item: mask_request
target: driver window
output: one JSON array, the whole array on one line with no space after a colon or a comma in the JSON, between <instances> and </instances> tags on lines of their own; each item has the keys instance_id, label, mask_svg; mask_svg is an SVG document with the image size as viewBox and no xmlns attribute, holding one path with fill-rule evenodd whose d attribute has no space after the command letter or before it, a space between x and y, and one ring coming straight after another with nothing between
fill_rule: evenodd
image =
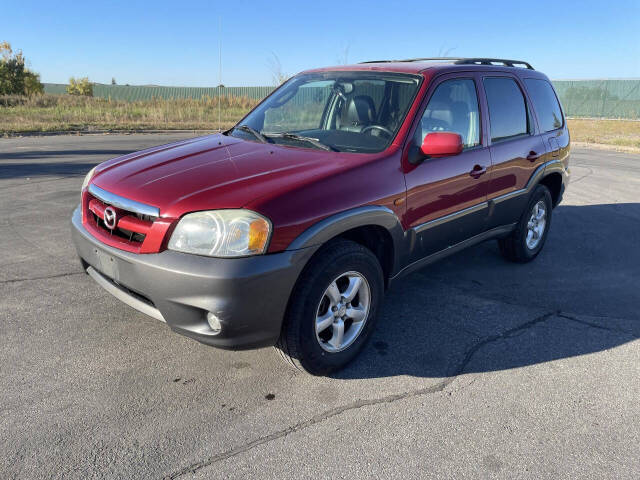
<instances>
[{"instance_id":1,"label":"driver window","mask_svg":"<svg viewBox=\"0 0 640 480\"><path fill-rule=\"evenodd\" d=\"M478 101L474 81L470 79L453 79L442 82L433 93L430 99L417 130L421 132L420 145L429 132L452 132L461 135L464 147L469 148L480 144L479 112Z\"/></svg>"}]
</instances>

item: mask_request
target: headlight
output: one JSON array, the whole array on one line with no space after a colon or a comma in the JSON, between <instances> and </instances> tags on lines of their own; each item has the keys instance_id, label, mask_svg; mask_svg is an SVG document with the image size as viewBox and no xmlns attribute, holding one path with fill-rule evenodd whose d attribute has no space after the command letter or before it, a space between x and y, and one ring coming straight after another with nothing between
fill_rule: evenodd
<instances>
[{"instance_id":1,"label":"headlight","mask_svg":"<svg viewBox=\"0 0 640 480\"><path fill-rule=\"evenodd\" d=\"M86 188L87 188L89 183L93 176L96 168L98 166L95 166L88 172L84 179L81 190L82 191Z\"/></svg>"},{"instance_id":2,"label":"headlight","mask_svg":"<svg viewBox=\"0 0 640 480\"><path fill-rule=\"evenodd\" d=\"M188 214L181 218L170 239L168 249L188 253L218 257L235 257L255 255L265 253L271 231L270 221L255 212L239 209L196 212Z\"/></svg>"}]
</instances>

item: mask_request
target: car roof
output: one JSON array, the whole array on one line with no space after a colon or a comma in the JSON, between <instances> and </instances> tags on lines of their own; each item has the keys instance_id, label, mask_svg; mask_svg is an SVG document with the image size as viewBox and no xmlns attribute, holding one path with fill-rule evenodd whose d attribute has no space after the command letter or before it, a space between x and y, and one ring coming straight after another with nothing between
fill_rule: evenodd
<instances>
[{"instance_id":1,"label":"car roof","mask_svg":"<svg viewBox=\"0 0 640 480\"><path fill-rule=\"evenodd\" d=\"M387 60L318 68L307 70L300 73L315 73L335 71L371 71L429 75L433 76L443 73L452 73L465 71L494 72L504 72L515 73L520 76L547 79L546 75L533 69L528 63L524 62L507 60L481 59L416 59L412 60L388 61ZM474 61L486 61L514 62L521 63L527 66L512 66L504 64L500 65L492 64L470 63ZM461 60L466 62L461 64Z\"/></svg>"}]
</instances>

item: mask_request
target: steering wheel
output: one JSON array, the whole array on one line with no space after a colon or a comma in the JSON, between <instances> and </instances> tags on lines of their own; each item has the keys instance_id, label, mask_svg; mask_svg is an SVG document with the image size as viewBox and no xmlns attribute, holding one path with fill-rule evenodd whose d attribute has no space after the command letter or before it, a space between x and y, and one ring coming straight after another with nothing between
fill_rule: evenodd
<instances>
[{"instance_id":1,"label":"steering wheel","mask_svg":"<svg viewBox=\"0 0 640 480\"><path fill-rule=\"evenodd\" d=\"M393 136L393 132L387 128L383 126L379 125L371 125L362 129L361 133L363 134L367 132L375 130L379 130L386 134L390 137Z\"/></svg>"}]
</instances>

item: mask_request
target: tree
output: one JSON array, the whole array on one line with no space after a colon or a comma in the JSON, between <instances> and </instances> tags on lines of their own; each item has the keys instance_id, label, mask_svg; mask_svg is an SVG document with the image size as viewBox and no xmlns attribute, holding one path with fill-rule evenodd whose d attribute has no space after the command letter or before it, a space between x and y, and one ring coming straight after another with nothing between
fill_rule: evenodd
<instances>
[{"instance_id":1,"label":"tree","mask_svg":"<svg viewBox=\"0 0 640 480\"><path fill-rule=\"evenodd\" d=\"M7 42L0 42L0 95L14 94L17 95L31 95L41 93L45 90L40 82L40 78L38 74L27 69L25 65L25 59L21 51L13 52L11 45Z\"/></svg>"},{"instance_id":2,"label":"tree","mask_svg":"<svg viewBox=\"0 0 640 480\"><path fill-rule=\"evenodd\" d=\"M267 59L267 65L272 75L273 80L276 86L280 85L287 81L291 76L283 71L281 63L277 55L272 52L272 56Z\"/></svg>"},{"instance_id":3,"label":"tree","mask_svg":"<svg viewBox=\"0 0 640 480\"><path fill-rule=\"evenodd\" d=\"M40 75L34 72L28 70L25 71L24 84L24 93L28 96L44 93L44 85L40 81Z\"/></svg>"},{"instance_id":4,"label":"tree","mask_svg":"<svg viewBox=\"0 0 640 480\"><path fill-rule=\"evenodd\" d=\"M24 59L21 52L14 54L8 42L3 42L0 46L0 51L2 54L0 61L0 95L17 94L19 95L24 94L24 69L25 71Z\"/></svg>"},{"instance_id":5,"label":"tree","mask_svg":"<svg viewBox=\"0 0 640 480\"><path fill-rule=\"evenodd\" d=\"M435 56L440 57L448 57L456 48L457 50L457 46L453 47L446 48L444 44L439 48L437 55Z\"/></svg>"},{"instance_id":6,"label":"tree","mask_svg":"<svg viewBox=\"0 0 640 480\"><path fill-rule=\"evenodd\" d=\"M24 94L24 72L25 68L23 55L20 51L14 54L9 42L2 42L0 45L0 52L2 56L0 59L0 94L6 95L9 94Z\"/></svg>"},{"instance_id":7,"label":"tree","mask_svg":"<svg viewBox=\"0 0 640 480\"><path fill-rule=\"evenodd\" d=\"M111 85L117 85L115 77L112 77L111 81Z\"/></svg>"},{"instance_id":8,"label":"tree","mask_svg":"<svg viewBox=\"0 0 640 480\"><path fill-rule=\"evenodd\" d=\"M67 93L71 95L84 96L93 96L93 84L89 81L88 77L78 78L78 79L72 77L69 79L69 83L67 87Z\"/></svg>"},{"instance_id":9,"label":"tree","mask_svg":"<svg viewBox=\"0 0 640 480\"><path fill-rule=\"evenodd\" d=\"M351 44L350 42L346 42L341 45L341 47L339 55L337 59L337 63L341 65L345 65L349 64L349 55Z\"/></svg>"}]
</instances>

